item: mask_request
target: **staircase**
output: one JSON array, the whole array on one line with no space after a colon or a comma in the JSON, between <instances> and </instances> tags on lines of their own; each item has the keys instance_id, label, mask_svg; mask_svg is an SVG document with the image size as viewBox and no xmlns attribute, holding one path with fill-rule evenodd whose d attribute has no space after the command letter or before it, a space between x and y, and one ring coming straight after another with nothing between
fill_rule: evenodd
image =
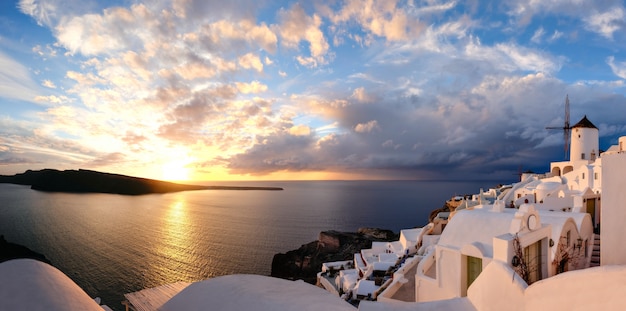
<instances>
[{"instance_id":1,"label":"staircase","mask_svg":"<svg viewBox=\"0 0 626 311\"><path fill-rule=\"evenodd\" d=\"M594 234L594 241L591 259L590 266L591 267L601 266L600 265L600 248L601 242L600 235L598 234Z\"/></svg>"}]
</instances>

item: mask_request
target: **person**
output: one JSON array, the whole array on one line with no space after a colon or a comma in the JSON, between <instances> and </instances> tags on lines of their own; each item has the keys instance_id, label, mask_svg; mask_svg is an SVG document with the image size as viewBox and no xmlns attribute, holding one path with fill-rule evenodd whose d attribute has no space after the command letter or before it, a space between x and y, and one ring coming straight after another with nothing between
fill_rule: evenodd
<instances>
[{"instance_id":1,"label":"person","mask_svg":"<svg viewBox=\"0 0 626 311\"><path fill-rule=\"evenodd\" d=\"M509 207L510 208L515 208L514 201L511 201Z\"/></svg>"}]
</instances>

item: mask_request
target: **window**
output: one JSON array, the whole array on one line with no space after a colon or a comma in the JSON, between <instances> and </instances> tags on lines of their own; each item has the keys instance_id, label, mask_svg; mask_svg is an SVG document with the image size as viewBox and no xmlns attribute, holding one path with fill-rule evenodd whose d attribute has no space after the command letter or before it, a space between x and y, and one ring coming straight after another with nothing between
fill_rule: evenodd
<instances>
[{"instance_id":1,"label":"window","mask_svg":"<svg viewBox=\"0 0 626 311\"><path fill-rule=\"evenodd\" d=\"M582 179L585 179L585 173L582 173Z\"/></svg>"},{"instance_id":2,"label":"window","mask_svg":"<svg viewBox=\"0 0 626 311\"><path fill-rule=\"evenodd\" d=\"M566 244L568 248L571 244L570 245L571 241L571 231L568 230L566 234L566 242L568 244Z\"/></svg>"},{"instance_id":3,"label":"window","mask_svg":"<svg viewBox=\"0 0 626 311\"><path fill-rule=\"evenodd\" d=\"M581 159L583 159L584 161L585 157L585 153L582 153L581 155Z\"/></svg>"},{"instance_id":4,"label":"window","mask_svg":"<svg viewBox=\"0 0 626 311\"><path fill-rule=\"evenodd\" d=\"M594 174L594 180L597 180L598 178L598 174L596 171Z\"/></svg>"}]
</instances>

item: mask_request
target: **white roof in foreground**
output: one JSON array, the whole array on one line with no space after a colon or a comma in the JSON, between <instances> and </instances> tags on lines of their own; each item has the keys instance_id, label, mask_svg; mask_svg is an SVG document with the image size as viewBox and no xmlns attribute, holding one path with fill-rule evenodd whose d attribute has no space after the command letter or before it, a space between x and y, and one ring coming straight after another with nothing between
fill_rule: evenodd
<instances>
[{"instance_id":1,"label":"white roof in foreground","mask_svg":"<svg viewBox=\"0 0 626 311\"><path fill-rule=\"evenodd\" d=\"M159 309L163 311L222 310L254 310L258 311L305 310L316 311L320 310L347 311L355 311L354 307L341 299L320 288L301 281L293 281L257 275L228 275L194 283L173 297Z\"/></svg>"},{"instance_id":2,"label":"white roof in foreground","mask_svg":"<svg viewBox=\"0 0 626 311\"><path fill-rule=\"evenodd\" d=\"M17 259L7 261L0 264L0 310L44 310L48 311L61 310L91 310L102 311L103 309L66 275L52 266L36 260L28 259Z\"/></svg>"}]
</instances>

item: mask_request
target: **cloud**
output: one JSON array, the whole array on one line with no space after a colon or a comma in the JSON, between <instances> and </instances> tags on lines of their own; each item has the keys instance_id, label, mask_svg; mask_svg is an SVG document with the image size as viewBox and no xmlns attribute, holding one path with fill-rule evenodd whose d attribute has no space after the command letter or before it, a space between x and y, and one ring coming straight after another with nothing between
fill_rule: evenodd
<instances>
[{"instance_id":1,"label":"cloud","mask_svg":"<svg viewBox=\"0 0 626 311\"><path fill-rule=\"evenodd\" d=\"M0 97L21 100L29 102L33 102L39 92L39 88L36 83L32 80L31 76L27 68L7 55L0 51Z\"/></svg>"},{"instance_id":2,"label":"cloud","mask_svg":"<svg viewBox=\"0 0 626 311\"><path fill-rule=\"evenodd\" d=\"M263 65L259 57L258 56L251 53L248 53L238 58L240 59L238 60L240 66L246 69L254 69L258 72L262 72L263 70Z\"/></svg>"},{"instance_id":3,"label":"cloud","mask_svg":"<svg viewBox=\"0 0 626 311\"><path fill-rule=\"evenodd\" d=\"M372 120L365 123L360 123L355 126L355 131L359 133L367 133L379 128L378 123L376 120Z\"/></svg>"},{"instance_id":4,"label":"cloud","mask_svg":"<svg viewBox=\"0 0 626 311\"><path fill-rule=\"evenodd\" d=\"M540 1L524 0L522 1L508 1L504 2L509 6L508 14L516 19L516 23L520 26L525 26L529 24L536 15L545 16L551 14L568 16L581 20L587 30L597 33L608 39L612 39L614 33L620 30L624 27L624 19L625 11L623 3L614 0L604 1L595 1L577 0L572 2L568 0L548 1Z\"/></svg>"},{"instance_id":5,"label":"cloud","mask_svg":"<svg viewBox=\"0 0 626 311\"><path fill-rule=\"evenodd\" d=\"M310 135L292 135L289 133L281 133L269 136L260 137L256 144L245 153L236 155L228 159L228 168L233 173L242 174L263 175L271 172L280 171L292 171L317 170L324 169L320 166L317 167L314 153L310 152L314 145L314 141Z\"/></svg>"},{"instance_id":6,"label":"cloud","mask_svg":"<svg viewBox=\"0 0 626 311\"><path fill-rule=\"evenodd\" d=\"M240 92L244 94L265 92L266 91L268 87L258 81L254 81L250 83L245 83L237 82L236 84L237 88Z\"/></svg>"},{"instance_id":7,"label":"cloud","mask_svg":"<svg viewBox=\"0 0 626 311\"><path fill-rule=\"evenodd\" d=\"M372 97L367 94L364 87L360 87L355 89L351 97L357 100L357 101L365 103L370 102L374 100Z\"/></svg>"},{"instance_id":8,"label":"cloud","mask_svg":"<svg viewBox=\"0 0 626 311\"><path fill-rule=\"evenodd\" d=\"M561 32L557 30L556 29L552 35L548 40L548 42L553 42L557 40L563 36L564 34Z\"/></svg>"},{"instance_id":9,"label":"cloud","mask_svg":"<svg viewBox=\"0 0 626 311\"><path fill-rule=\"evenodd\" d=\"M35 96L34 100L37 102L55 104L60 104L67 103L71 102L71 99L66 96L61 95L61 96L50 95L48 96Z\"/></svg>"},{"instance_id":10,"label":"cloud","mask_svg":"<svg viewBox=\"0 0 626 311\"><path fill-rule=\"evenodd\" d=\"M123 49L126 44L125 37L134 37L133 32L138 29L139 23L133 25L133 14L128 10L120 8L105 10L103 15L94 14L90 14L63 19L55 28L59 42L64 47L72 54L79 53L88 56L102 54L106 54ZM135 6L136 10L140 7ZM133 39L128 38L129 41Z\"/></svg>"},{"instance_id":11,"label":"cloud","mask_svg":"<svg viewBox=\"0 0 626 311\"><path fill-rule=\"evenodd\" d=\"M545 33L545 30L542 28L544 27L539 27L535 32L532 37L531 40L533 43L541 43L542 38Z\"/></svg>"},{"instance_id":12,"label":"cloud","mask_svg":"<svg viewBox=\"0 0 626 311\"><path fill-rule=\"evenodd\" d=\"M375 36L382 37L390 41L400 41L416 35L420 33L424 26L419 19L411 18L407 15L406 11L398 7L396 1L392 1L378 0L365 2L356 0L344 1L344 4L338 12L326 11L330 20L336 25L342 25L354 21L363 29ZM434 13L447 10L455 6L453 1L449 3L441 6L424 8L415 15Z\"/></svg>"},{"instance_id":13,"label":"cloud","mask_svg":"<svg viewBox=\"0 0 626 311\"><path fill-rule=\"evenodd\" d=\"M278 14L280 18L281 22L278 28L283 45L290 48L298 49L301 41L307 41L310 53L310 57L298 55L298 60L301 64L310 67L315 67L319 64L325 64L327 60L325 57L329 49L329 45L320 27L322 23L321 17L315 14L312 16L308 16L302 7L298 3L288 10L281 9Z\"/></svg>"},{"instance_id":14,"label":"cloud","mask_svg":"<svg viewBox=\"0 0 626 311\"><path fill-rule=\"evenodd\" d=\"M103 167L116 164L122 162L124 162L128 160L126 156L123 154L118 152L115 152L111 153L105 154L85 163L88 167Z\"/></svg>"},{"instance_id":15,"label":"cloud","mask_svg":"<svg viewBox=\"0 0 626 311\"><path fill-rule=\"evenodd\" d=\"M611 56L607 57L606 62L610 67L613 73L617 76L623 79L626 79L626 62L622 62L616 63L615 60L614 56Z\"/></svg>"},{"instance_id":16,"label":"cloud","mask_svg":"<svg viewBox=\"0 0 626 311\"><path fill-rule=\"evenodd\" d=\"M18 8L24 13L33 17L40 26L46 25L47 26L52 26L53 22L56 18L57 5L56 5L55 1L47 1L25 0L21 0L18 4Z\"/></svg>"},{"instance_id":17,"label":"cloud","mask_svg":"<svg viewBox=\"0 0 626 311\"><path fill-rule=\"evenodd\" d=\"M464 51L466 56L470 59L486 61L502 70L509 71L526 71L551 73L560 70L563 59L553 56L541 51L525 47L512 43L498 43L493 46L483 46L478 40L473 40L468 43Z\"/></svg>"},{"instance_id":18,"label":"cloud","mask_svg":"<svg viewBox=\"0 0 626 311\"><path fill-rule=\"evenodd\" d=\"M57 55L57 49L49 44L45 46L45 50L41 45L35 45L32 49L33 52L42 57L45 59L50 58L56 57Z\"/></svg>"},{"instance_id":19,"label":"cloud","mask_svg":"<svg viewBox=\"0 0 626 311\"><path fill-rule=\"evenodd\" d=\"M623 28L625 23L624 22L625 13L623 7L617 6L619 7L614 7L604 12L594 12L589 16L582 19L586 22L586 27L590 30L596 32L609 39L613 39L613 34Z\"/></svg>"},{"instance_id":20,"label":"cloud","mask_svg":"<svg viewBox=\"0 0 626 311\"><path fill-rule=\"evenodd\" d=\"M8 166L21 165L25 165L36 164L37 162L30 159L25 158L13 157L9 157L5 158L1 157L2 153L1 151L0 154L0 166Z\"/></svg>"},{"instance_id":21,"label":"cloud","mask_svg":"<svg viewBox=\"0 0 626 311\"><path fill-rule=\"evenodd\" d=\"M295 125L289 129L289 133L292 135L297 136L307 136L311 134L311 130L308 126L304 125Z\"/></svg>"},{"instance_id":22,"label":"cloud","mask_svg":"<svg viewBox=\"0 0 626 311\"><path fill-rule=\"evenodd\" d=\"M55 89L56 87L56 85L51 80L47 80L47 79L42 82L42 85L48 88Z\"/></svg>"},{"instance_id":23,"label":"cloud","mask_svg":"<svg viewBox=\"0 0 626 311\"><path fill-rule=\"evenodd\" d=\"M271 53L276 53L277 45L278 40L276 34L271 30L269 26L264 23L257 25L248 19L244 19L239 22L233 22L226 20L221 20L204 26L202 31L200 37L208 39L213 45L228 44L226 45L236 44L240 42L244 42L251 45L259 47Z\"/></svg>"},{"instance_id":24,"label":"cloud","mask_svg":"<svg viewBox=\"0 0 626 311\"><path fill-rule=\"evenodd\" d=\"M26 121L19 121L5 117L0 119L0 159L4 159L5 163L12 162L15 166L8 168L7 172L15 173L22 172L26 169L33 169L49 167L50 163L56 163L57 167L61 166L65 167L77 165L90 160L95 153L90 150L79 143L65 139L59 138L46 132L39 124Z\"/></svg>"}]
</instances>

